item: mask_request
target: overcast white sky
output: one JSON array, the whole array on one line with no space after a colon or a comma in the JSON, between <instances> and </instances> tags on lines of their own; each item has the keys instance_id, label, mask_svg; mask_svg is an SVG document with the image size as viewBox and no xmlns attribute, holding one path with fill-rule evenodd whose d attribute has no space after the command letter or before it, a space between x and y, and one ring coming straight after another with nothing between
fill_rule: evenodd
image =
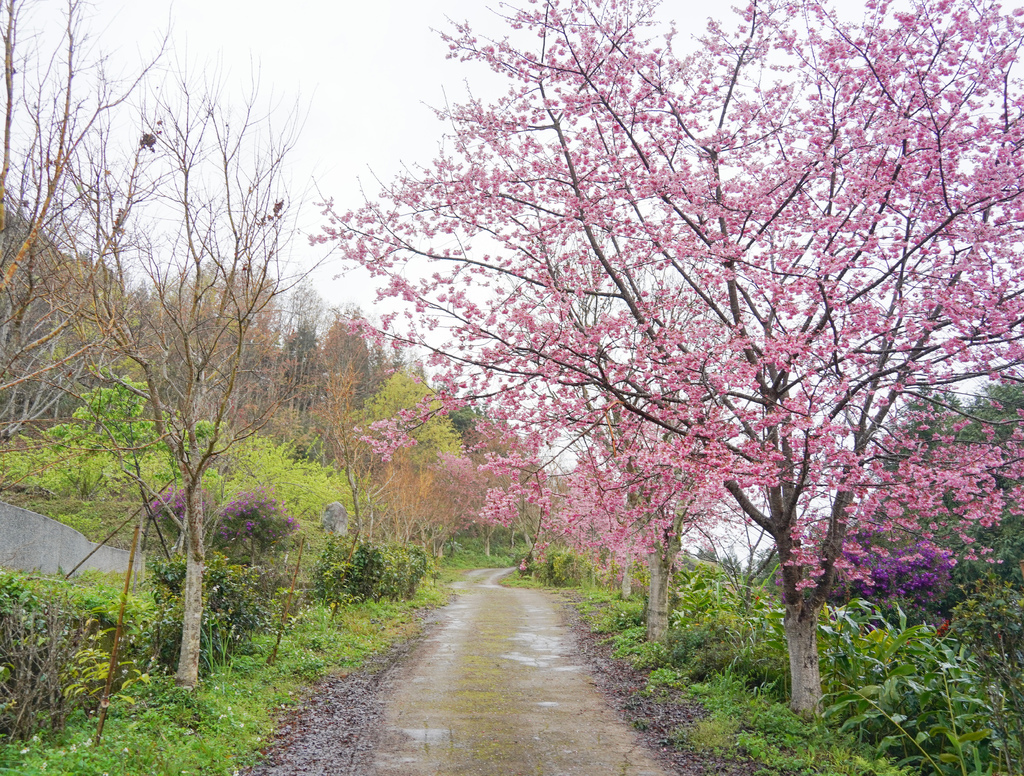
<instances>
[{"instance_id":1,"label":"overcast white sky","mask_svg":"<svg viewBox=\"0 0 1024 776\"><path fill-rule=\"evenodd\" d=\"M402 163L430 162L445 128L427 108L463 98L466 80L481 97L495 93L495 77L490 71L446 59L447 48L432 29L449 29L448 19L467 20L482 33L502 34L500 23L489 9L499 3L478 0L294 0L289 4L258 0L95 0L93 28L103 49L115 49L124 60L151 52L161 31L170 29L174 46L169 59L220 67L241 85L255 68L259 68L264 96L271 92L287 106L297 101L309 112L292 161L295 192L308 191L302 223L312 230L317 222L314 186L343 210L360 204L359 178L369 192L375 190L374 173L384 180L391 179ZM694 0L662 0L661 18L675 21L680 33L676 47L704 31L707 16L729 17L731 2L711 3ZM328 267L317 275L318 290L332 306L353 302L368 310L373 297L371 289L356 277L331 280L337 269ZM854 18L860 15L861 0L839 0L839 5ZM300 240L299 255L311 252ZM1017 6L1024 0L1007 0L1006 5ZM59 13L61 2L48 0Z\"/></svg>"},{"instance_id":2,"label":"overcast white sky","mask_svg":"<svg viewBox=\"0 0 1024 776\"><path fill-rule=\"evenodd\" d=\"M97 0L91 29L98 34L100 48L117 50L119 60L130 61L151 52L161 31L170 28L173 41L172 57L220 67L240 84L247 81L253 68L259 69L264 96L272 93L287 106L297 101L309 113L291 161L295 191L309 190L303 221L310 229L317 223L314 186L343 210L361 203L360 178L368 191L375 190L374 174L389 181L403 164L430 162L445 128L428 108L465 97L467 80L477 95L493 94L507 86L488 71L446 59L447 47L432 29L449 29L448 19L469 21L484 33L502 34L500 23L489 8L499 5L478 0L335 0L294 0L289 4L259 0ZM353 302L368 310L373 297L371 289L355 277L333 281L337 268L328 267L317 275L317 288L332 306ZM717 6L692 0L664 0L663 19L675 18L684 38L703 31L706 18ZM304 241L297 247L300 254L309 253Z\"/></svg>"}]
</instances>

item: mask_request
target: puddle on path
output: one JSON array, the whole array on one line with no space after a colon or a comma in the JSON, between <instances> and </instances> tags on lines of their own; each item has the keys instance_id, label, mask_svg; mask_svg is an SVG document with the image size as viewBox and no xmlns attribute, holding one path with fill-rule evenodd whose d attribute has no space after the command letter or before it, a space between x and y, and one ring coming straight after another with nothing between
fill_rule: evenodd
<instances>
[{"instance_id":1,"label":"puddle on path","mask_svg":"<svg viewBox=\"0 0 1024 776\"><path fill-rule=\"evenodd\" d=\"M452 739L451 731L446 729L430 728L414 728L410 729L403 729L403 732L416 743L431 744L437 744L445 742L450 742Z\"/></svg>"}]
</instances>

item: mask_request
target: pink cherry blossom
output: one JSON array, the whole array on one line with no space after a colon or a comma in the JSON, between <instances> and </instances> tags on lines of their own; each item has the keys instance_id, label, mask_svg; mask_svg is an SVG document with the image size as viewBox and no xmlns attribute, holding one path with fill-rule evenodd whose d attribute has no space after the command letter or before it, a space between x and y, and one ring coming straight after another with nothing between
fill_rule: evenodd
<instances>
[{"instance_id":1,"label":"pink cherry blossom","mask_svg":"<svg viewBox=\"0 0 1024 776\"><path fill-rule=\"evenodd\" d=\"M390 318L379 334L425 347L445 383L487 404L490 416L529 437L538 455L506 463L523 471L560 458L564 471L538 468L489 500L484 512L496 516L529 502L548 523L584 542L615 548L658 541L683 511L698 524L740 518L770 533L779 551L794 679L794 707L812 710L820 700L813 622L840 574L857 572L842 551L860 529L926 540L938 529L954 530L967 542L970 525L993 523L1013 494L996 483L1020 458L1020 432L980 441L945 426L939 441L924 438L949 411L944 392L977 392L986 380L1021 379L1024 346L1024 101L1015 67L1024 33L1021 16L1004 15L997 4L911 0L907 11L882 0L868 4L862 23L849 24L818 2L758 1L729 23L711 23L696 53L679 59L669 41L649 40L653 1L546 0L507 13L507 24L534 32L532 48L518 48L510 39L484 40L462 25L446 38L454 58L486 64L509 79L507 95L491 106L474 100L438 112L455 130L447 151L430 165L410 170L355 213L339 214L328 204L322 241L336 241L342 262L360 264L380 281L380 295L408 302L409 315Z\"/></svg>"}]
</instances>

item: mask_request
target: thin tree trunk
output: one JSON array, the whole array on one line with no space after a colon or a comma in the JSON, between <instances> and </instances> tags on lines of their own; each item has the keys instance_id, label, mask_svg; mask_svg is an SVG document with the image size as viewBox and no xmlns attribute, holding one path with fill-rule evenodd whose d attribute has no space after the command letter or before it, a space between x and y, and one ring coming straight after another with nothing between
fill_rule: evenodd
<instances>
[{"instance_id":1,"label":"thin tree trunk","mask_svg":"<svg viewBox=\"0 0 1024 776\"><path fill-rule=\"evenodd\" d=\"M353 509L356 531L356 535L360 534L362 527L360 508L360 492L355 478L352 472L351 465L345 471L347 480L353 500Z\"/></svg>"},{"instance_id":2,"label":"thin tree trunk","mask_svg":"<svg viewBox=\"0 0 1024 776\"><path fill-rule=\"evenodd\" d=\"M810 717L819 713L821 709L822 692L816 634L818 610L804 604L790 605L786 604L784 623L788 649L792 684L791 699L791 709L804 717Z\"/></svg>"},{"instance_id":3,"label":"thin tree trunk","mask_svg":"<svg viewBox=\"0 0 1024 776\"><path fill-rule=\"evenodd\" d=\"M181 648L176 676L176 685L193 690L198 683L203 606L203 573L204 561L202 505L194 487L186 484L186 524L188 528L188 536L186 542L186 571L183 595L183 615Z\"/></svg>"},{"instance_id":4,"label":"thin tree trunk","mask_svg":"<svg viewBox=\"0 0 1024 776\"><path fill-rule=\"evenodd\" d=\"M621 595L623 599L628 599L632 593L631 559L628 556L624 561L622 566L621 589Z\"/></svg>"}]
</instances>

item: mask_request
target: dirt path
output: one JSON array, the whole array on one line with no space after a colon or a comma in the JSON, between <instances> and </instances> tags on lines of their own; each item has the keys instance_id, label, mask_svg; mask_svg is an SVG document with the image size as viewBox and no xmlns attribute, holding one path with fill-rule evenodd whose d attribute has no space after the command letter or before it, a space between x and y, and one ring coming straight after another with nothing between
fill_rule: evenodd
<instances>
[{"instance_id":1,"label":"dirt path","mask_svg":"<svg viewBox=\"0 0 1024 776\"><path fill-rule=\"evenodd\" d=\"M461 593L455 603L432 613L424 639L401 645L358 672L328 679L282 721L263 762L244 772L246 776L489 776L657 776L720 773L741 776L740 772L714 767L689 755L670 772L653 761L631 727L617 716L595 688L594 675L605 685L620 672L595 653L594 644L564 626L560 599L544 591L501 587L496 583L508 570L471 571L455 588ZM613 698L623 682L613 680L604 690ZM679 725L678 709L669 722ZM589 631L576 622L577 632Z\"/></svg>"},{"instance_id":2,"label":"dirt path","mask_svg":"<svg viewBox=\"0 0 1024 776\"><path fill-rule=\"evenodd\" d=\"M504 570L473 571L462 584L459 600L445 609L442 620L406 661L384 681L388 690L381 737L368 772L374 776L463 775L662 776L667 772L649 758L631 729L609 710L582 666L570 652L570 633L562 624L553 598L543 591L500 587L497 582Z\"/></svg>"}]
</instances>

